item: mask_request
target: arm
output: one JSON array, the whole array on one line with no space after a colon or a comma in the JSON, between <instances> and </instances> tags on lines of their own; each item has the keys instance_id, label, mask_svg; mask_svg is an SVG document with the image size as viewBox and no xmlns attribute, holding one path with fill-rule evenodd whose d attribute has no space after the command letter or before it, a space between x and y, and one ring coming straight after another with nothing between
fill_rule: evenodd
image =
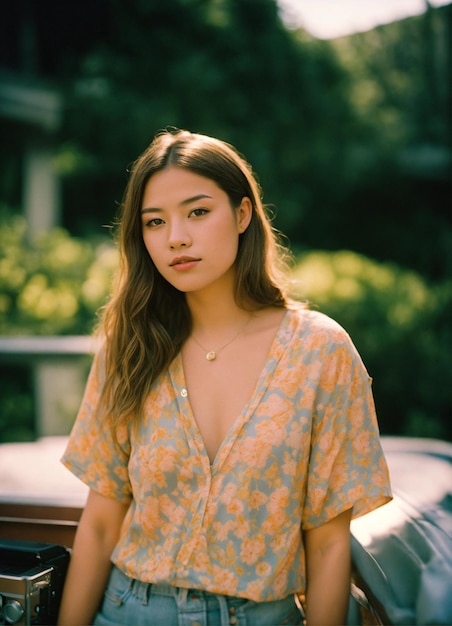
<instances>
[{"instance_id":1,"label":"arm","mask_svg":"<svg viewBox=\"0 0 452 626\"><path fill-rule=\"evenodd\" d=\"M73 550L63 592L58 621L59 626L91 624L102 598L111 568L110 558L118 538L122 522L129 506L90 490L86 506L83 512L75 538Z\"/></svg>"},{"instance_id":2,"label":"arm","mask_svg":"<svg viewBox=\"0 0 452 626\"><path fill-rule=\"evenodd\" d=\"M349 509L323 525L305 532L305 541L307 576L306 605L306 618L308 626L332 626L345 624L349 599L351 570L350 559L350 524L352 509Z\"/></svg>"}]
</instances>

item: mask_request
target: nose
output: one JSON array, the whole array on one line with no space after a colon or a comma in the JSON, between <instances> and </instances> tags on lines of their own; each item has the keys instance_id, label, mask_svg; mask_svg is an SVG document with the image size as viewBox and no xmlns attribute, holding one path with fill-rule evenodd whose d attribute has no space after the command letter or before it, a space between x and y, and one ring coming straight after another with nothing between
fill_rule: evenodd
<instances>
[{"instance_id":1,"label":"nose","mask_svg":"<svg viewBox=\"0 0 452 626\"><path fill-rule=\"evenodd\" d=\"M180 220L176 220L172 222L168 240L168 245L171 250L174 250L180 248L189 247L191 244L191 239L182 221Z\"/></svg>"}]
</instances>

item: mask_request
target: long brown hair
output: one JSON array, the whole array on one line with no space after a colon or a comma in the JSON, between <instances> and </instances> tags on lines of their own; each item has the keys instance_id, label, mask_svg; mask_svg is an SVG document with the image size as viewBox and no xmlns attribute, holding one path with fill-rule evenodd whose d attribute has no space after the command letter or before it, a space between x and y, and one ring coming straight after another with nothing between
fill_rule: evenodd
<instances>
[{"instance_id":1,"label":"long brown hair","mask_svg":"<svg viewBox=\"0 0 452 626\"><path fill-rule=\"evenodd\" d=\"M252 202L252 219L246 231L240 235L235 274L235 299L238 306L248 310L256 310L268 306L284 307L288 304L283 288L283 273L280 266L286 250L280 243L262 204L261 190L250 166L231 145L214 138L181 130L159 132L150 145L133 165L121 208L118 236L120 259L115 292L104 310L100 327L105 343L105 380L101 396L102 411L114 426L140 415L146 397L152 385L174 358L191 332L191 317L184 294L176 289L159 274L144 245L140 213L145 186L153 174L170 166L180 167L212 180L227 194L232 208L238 207L245 196Z\"/></svg>"}]
</instances>

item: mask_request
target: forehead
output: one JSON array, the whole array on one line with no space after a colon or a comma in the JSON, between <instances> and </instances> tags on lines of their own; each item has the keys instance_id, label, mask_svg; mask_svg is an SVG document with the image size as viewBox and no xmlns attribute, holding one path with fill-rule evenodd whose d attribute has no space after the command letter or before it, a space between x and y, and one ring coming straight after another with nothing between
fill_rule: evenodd
<instances>
[{"instance_id":1,"label":"forehead","mask_svg":"<svg viewBox=\"0 0 452 626\"><path fill-rule=\"evenodd\" d=\"M179 167L171 167L160 171L151 176L146 185L144 190L142 202L142 208L149 207L156 207L163 208L166 206L178 205L191 198L204 195L214 198L225 197L226 195L220 187L211 179Z\"/></svg>"}]
</instances>

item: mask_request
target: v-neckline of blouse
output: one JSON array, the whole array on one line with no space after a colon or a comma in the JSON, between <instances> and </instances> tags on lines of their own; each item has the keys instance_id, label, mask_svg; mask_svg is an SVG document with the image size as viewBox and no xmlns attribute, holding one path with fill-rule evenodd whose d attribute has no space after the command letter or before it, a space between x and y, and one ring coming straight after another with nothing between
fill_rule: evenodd
<instances>
[{"instance_id":1,"label":"v-neckline of blouse","mask_svg":"<svg viewBox=\"0 0 452 626\"><path fill-rule=\"evenodd\" d=\"M276 367L284 352L286 344L294 332L289 332L293 318L290 314L290 309L287 309L284 314L274 335L263 366L257 379L253 392L232 424L219 446L212 463L211 462L202 435L197 423L189 400L181 352L176 356L169 369L170 379L179 404L179 415L185 430L192 436L192 440L202 461L205 471L212 475L218 470L237 439L242 429L249 420L260 403Z\"/></svg>"}]
</instances>

